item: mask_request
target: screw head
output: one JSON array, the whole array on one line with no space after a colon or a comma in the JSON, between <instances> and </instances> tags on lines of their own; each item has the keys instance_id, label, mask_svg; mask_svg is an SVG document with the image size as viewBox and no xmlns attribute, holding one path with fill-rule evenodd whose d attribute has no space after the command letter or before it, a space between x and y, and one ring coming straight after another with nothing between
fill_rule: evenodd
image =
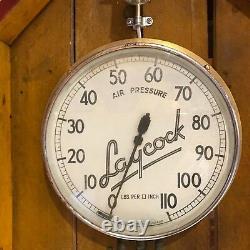
<instances>
[{"instance_id":1,"label":"screw head","mask_svg":"<svg viewBox=\"0 0 250 250\"><path fill-rule=\"evenodd\" d=\"M130 18L128 19L127 20L127 25L132 25L133 24L133 20Z\"/></svg>"},{"instance_id":2,"label":"screw head","mask_svg":"<svg viewBox=\"0 0 250 250\"><path fill-rule=\"evenodd\" d=\"M147 24L150 25L153 23L153 19L150 17L148 18L147 19Z\"/></svg>"}]
</instances>

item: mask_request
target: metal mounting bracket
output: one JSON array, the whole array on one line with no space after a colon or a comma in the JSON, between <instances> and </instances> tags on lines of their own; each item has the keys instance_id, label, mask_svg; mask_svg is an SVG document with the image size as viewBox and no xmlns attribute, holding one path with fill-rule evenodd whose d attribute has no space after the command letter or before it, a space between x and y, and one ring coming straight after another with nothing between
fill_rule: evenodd
<instances>
[{"instance_id":1,"label":"metal mounting bracket","mask_svg":"<svg viewBox=\"0 0 250 250\"><path fill-rule=\"evenodd\" d=\"M127 26L132 28L137 31L137 35L139 39L140 38L142 37L142 29L146 27L151 26L153 23L153 18L151 17L143 17L141 13L141 5L148 3L151 0L124 0L128 3L132 5L135 5L136 9L136 12L135 17L128 18L127 21Z\"/></svg>"}]
</instances>

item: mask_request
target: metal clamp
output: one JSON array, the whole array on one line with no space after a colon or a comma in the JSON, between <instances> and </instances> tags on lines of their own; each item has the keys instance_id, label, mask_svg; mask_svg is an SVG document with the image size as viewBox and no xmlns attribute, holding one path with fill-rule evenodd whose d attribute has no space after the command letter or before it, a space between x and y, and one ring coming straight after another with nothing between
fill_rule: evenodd
<instances>
[{"instance_id":1,"label":"metal clamp","mask_svg":"<svg viewBox=\"0 0 250 250\"><path fill-rule=\"evenodd\" d=\"M143 28L146 27L151 26L153 23L153 18L151 17L145 17L139 16L141 17L133 18L128 18L127 21L127 26L129 27L133 27L134 30L136 30L136 27L139 26Z\"/></svg>"},{"instance_id":2,"label":"metal clamp","mask_svg":"<svg viewBox=\"0 0 250 250\"><path fill-rule=\"evenodd\" d=\"M139 39L140 38L142 37L142 29L146 27L151 26L153 23L153 18L151 17L143 17L141 14L141 5L148 3L151 0L124 0L127 2L132 5L135 5L136 7L136 12L135 17L129 18L127 20L127 26L132 28L137 31L137 35Z\"/></svg>"}]
</instances>

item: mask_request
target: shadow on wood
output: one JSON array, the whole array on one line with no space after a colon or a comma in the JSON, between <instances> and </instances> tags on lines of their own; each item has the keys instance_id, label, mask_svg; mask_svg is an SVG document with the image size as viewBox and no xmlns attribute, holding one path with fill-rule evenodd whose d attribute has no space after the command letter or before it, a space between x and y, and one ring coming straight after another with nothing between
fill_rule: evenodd
<instances>
[{"instance_id":1,"label":"shadow on wood","mask_svg":"<svg viewBox=\"0 0 250 250\"><path fill-rule=\"evenodd\" d=\"M233 6L234 7L233 11L236 12L240 11L241 12L249 18L250 16L250 1L248 0L228 0L228 2L230 2Z\"/></svg>"}]
</instances>

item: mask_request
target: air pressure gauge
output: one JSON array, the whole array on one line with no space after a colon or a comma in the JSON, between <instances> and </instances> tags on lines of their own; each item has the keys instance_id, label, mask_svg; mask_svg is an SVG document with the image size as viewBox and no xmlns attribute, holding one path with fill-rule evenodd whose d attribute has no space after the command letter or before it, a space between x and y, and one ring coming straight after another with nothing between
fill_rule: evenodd
<instances>
[{"instance_id":1,"label":"air pressure gauge","mask_svg":"<svg viewBox=\"0 0 250 250\"><path fill-rule=\"evenodd\" d=\"M124 239L139 240L150 240L172 235L191 227L205 217L218 203L228 189L235 175L239 161L241 144L241 125L236 105L225 83L215 71L202 59L186 49L170 43L152 39L139 38L112 43L93 52L72 68L68 76L62 79L52 97L47 110L42 137L45 163L49 177L57 193L74 214L82 221L94 228L107 234ZM124 225L123 230L119 231L119 222Z\"/></svg>"}]
</instances>

